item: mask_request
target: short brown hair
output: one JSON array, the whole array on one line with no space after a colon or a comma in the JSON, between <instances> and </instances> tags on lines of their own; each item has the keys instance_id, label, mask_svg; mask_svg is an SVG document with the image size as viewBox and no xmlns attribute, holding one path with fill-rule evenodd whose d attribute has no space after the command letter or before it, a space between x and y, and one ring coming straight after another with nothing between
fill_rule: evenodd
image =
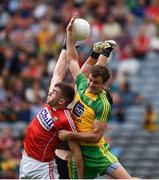
<instances>
[{"instance_id":1,"label":"short brown hair","mask_svg":"<svg viewBox=\"0 0 159 180\"><path fill-rule=\"evenodd\" d=\"M96 77L100 76L102 78L103 82L103 83L109 80L110 76L110 72L108 68L105 66L96 65L94 66L93 67L91 71L91 73L92 77Z\"/></svg>"},{"instance_id":2,"label":"short brown hair","mask_svg":"<svg viewBox=\"0 0 159 180\"><path fill-rule=\"evenodd\" d=\"M60 82L56 84L55 83L55 87L58 87L61 91L63 96L66 101L67 104L71 103L73 100L75 95L75 91L73 87L69 84L64 82Z\"/></svg>"}]
</instances>

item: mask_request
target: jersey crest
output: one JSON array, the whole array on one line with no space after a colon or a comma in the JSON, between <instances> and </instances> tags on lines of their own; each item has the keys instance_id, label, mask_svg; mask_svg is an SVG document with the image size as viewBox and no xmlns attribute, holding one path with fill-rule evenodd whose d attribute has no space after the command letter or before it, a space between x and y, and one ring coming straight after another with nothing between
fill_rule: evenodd
<instances>
[{"instance_id":1,"label":"jersey crest","mask_svg":"<svg viewBox=\"0 0 159 180\"><path fill-rule=\"evenodd\" d=\"M51 130L54 125L54 122L59 118L55 117L52 117L47 107L46 107L38 113L37 116L38 119L43 128L48 131Z\"/></svg>"}]
</instances>

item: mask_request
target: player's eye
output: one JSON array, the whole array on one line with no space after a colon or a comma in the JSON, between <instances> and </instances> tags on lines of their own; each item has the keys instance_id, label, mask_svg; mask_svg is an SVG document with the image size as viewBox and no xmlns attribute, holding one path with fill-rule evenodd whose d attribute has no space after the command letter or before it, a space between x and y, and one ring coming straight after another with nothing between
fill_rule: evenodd
<instances>
[{"instance_id":1,"label":"player's eye","mask_svg":"<svg viewBox=\"0 0 159 180\"><path fill-rule=\"evenodd\" d=\"M56 94L56 90L54 89L52 93L52 94Z\"/></svg>"}]
</instances>

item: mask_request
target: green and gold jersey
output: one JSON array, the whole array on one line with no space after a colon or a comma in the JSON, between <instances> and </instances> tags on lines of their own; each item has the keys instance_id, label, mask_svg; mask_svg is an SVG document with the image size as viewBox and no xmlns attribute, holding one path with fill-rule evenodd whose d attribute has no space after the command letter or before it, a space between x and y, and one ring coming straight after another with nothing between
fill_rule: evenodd
<instances>
[{"instance_id":1,"label":"green and gold jersey","mask_svg":"<svg viewBox=\"0 0 159 180\"><path fill-rule=\"evenodd\" d=\"M81 132L85 132L92 131L93 129L94 120L98 120L103 122L107 122L108 118L109 120L111 106L110 105L107 99L106 94L104 90L99 94L94 94L90 93L87 91L88 81L84 74L80 73L77 77L76 81L77 85L77 92L74 101L72 109L73 118L75 121L77 128L78 131ZM88 143L82 141L81 140L80 145L93 146L97 146L105 144L105 141L103 136L100 141L97 143Z\"/></svg>"}]
</instances>

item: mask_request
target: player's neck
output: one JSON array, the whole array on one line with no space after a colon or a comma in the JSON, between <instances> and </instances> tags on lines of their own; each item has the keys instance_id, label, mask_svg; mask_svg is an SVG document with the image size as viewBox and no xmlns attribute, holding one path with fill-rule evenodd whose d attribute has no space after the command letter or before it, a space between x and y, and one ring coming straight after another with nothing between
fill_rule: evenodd
<instances>
[{"instance_id":1,"label":"player's neck","mask_svg":"<svg viewBox=\"0 0 159 180\"><path fill-rule=\"evenodd\" d=\"M59 105L61 104L54 106L52 106L52 109L55 111L60 109L64 109L67 108L63 105Z\"/></svg>"}]
</instances>

